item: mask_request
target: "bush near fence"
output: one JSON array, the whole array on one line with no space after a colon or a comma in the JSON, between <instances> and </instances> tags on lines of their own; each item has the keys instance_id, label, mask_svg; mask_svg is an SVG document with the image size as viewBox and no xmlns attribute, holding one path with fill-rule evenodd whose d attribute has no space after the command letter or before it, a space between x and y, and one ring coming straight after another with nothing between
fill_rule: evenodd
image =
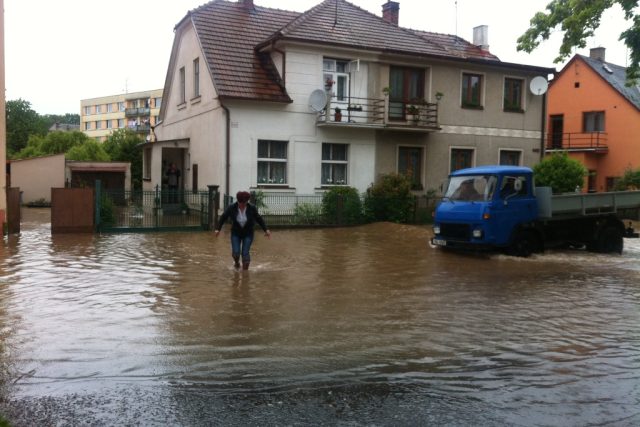
<instances>
[{"instance_id":1,"label":"bush near fence","mask_svg":"<svg viewBox=\"0 0 640 427\"><path fill-rule=\"evenodd\" d=\"M258 207L260 213L270 227L342 226L363 224L378 221L388 221L417 224L426 224L432 222L432 215L437 199L432 196L413 196L408 204L404 198L400 201L393 198L384 198L378 197L374 199L350 190L338 190L316 195L301 195L263 192L254 193L253 203ZM384 210L376 212L374 216L366 207L372 207L388 206L395 207L388 210L392 215L385 217ZM224 201L227 205L233 202L233 197L226 196Z\"/></svg>"}]
</instances>

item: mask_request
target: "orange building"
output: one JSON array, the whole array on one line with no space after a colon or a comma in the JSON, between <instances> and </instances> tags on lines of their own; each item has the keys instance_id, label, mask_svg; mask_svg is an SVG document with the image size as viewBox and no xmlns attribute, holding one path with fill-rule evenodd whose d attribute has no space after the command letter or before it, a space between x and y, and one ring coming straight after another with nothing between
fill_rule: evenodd
<instances>
[{"instance_id":1,"label":"orange building","mask_svg":"<svg viewBox=\"0 0 640 427\"><path fill-rule=\"evenodd\" d=\"M626 68L605 62L605 48L593 48L589 56L575 55L559 73L550 85L548 96L548 130L545 153L564 151L585 165L589 172L582 190L591 192L610 191L626 169L640 169L640 89L636 86L625 86Z\"/></svg>"}]
</instances>

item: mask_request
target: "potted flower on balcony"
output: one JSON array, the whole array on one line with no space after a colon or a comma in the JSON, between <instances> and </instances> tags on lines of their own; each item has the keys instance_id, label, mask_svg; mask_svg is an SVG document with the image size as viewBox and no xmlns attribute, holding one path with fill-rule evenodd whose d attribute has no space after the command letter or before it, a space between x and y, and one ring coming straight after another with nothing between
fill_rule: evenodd
<instances>
[{"instance_id":1,"label":"potted flower on balcony","mask_svg":"<svg viewBox=\"0 0 640 427\"><path fill-rule=\"evenodd\" d=\"M408 121L412 121L416 124L419 120L420 111L417 105L408 105L407 108L406 113L406 117Z\"/></svg>"},{"instance_id":2,"label":"potted flower on balcony","mask_svg":"<svg viewBox=\"0 0 640 427\"><path fill-rule=\"evenodd\" d=\"M341 121L342 117L341 109L339 107L335 107L334 111L335 109L334 121L339 122Z\"/></svg>"}]
</instances>

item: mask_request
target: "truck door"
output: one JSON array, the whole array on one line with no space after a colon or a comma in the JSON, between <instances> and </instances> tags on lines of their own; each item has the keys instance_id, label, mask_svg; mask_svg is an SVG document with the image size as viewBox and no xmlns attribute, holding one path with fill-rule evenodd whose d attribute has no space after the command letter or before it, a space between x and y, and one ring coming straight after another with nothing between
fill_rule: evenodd
<instances>
[{"instance_id":1,"label":"truck door","mask_svg":"<svg viewBox=\"0 0 640 427\"><path fill-rule=\"evenodd\" d=\"M498 202L494 204L492 215L492 219L496 227L494 231L497 245L508 245L510 241L514 229L521 224L531 222L537 218L537 205L536 200L532 193L531 186L530 177L526 175L515 175L513 176L503 176L499 185L497 194Z\"/></svg>"}]
</instances>

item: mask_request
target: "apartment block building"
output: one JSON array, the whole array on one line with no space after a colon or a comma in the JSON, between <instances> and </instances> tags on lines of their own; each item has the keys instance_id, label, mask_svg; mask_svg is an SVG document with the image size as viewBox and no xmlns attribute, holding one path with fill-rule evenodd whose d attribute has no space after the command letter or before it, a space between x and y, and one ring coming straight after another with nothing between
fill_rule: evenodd
<instances>
[{"instance_id":1,"label":"apartment block building","mask_svg":"<svg viewBox=\"0 0 640 427\"><path fill-rule=\"evenodd\" d=\"M80 130L90 137L103 142L114 130L128 128L142 135L146 140L150 140L152 127L156 125L162 101L162 88L153 90L121 94L81 100L80 125Z\"/></svg>"}]
</instances>

